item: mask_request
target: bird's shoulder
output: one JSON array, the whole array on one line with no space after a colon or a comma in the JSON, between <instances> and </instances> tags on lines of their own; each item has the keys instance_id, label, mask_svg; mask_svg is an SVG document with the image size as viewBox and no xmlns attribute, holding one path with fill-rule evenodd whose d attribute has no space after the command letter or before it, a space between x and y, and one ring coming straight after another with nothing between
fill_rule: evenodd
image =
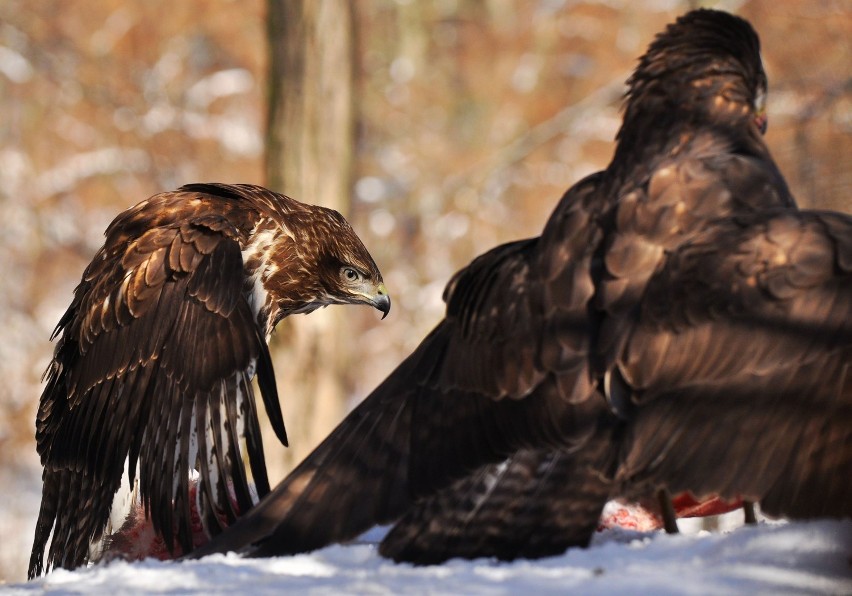
<instances>
[{"instance_id":1,"label":"bird's shoulder","mask_svg":"<svg viewBox=\"0 0 852 596\"><path fill-rule=\"evenodd\" d=\"M767 382L796 363L796 367L833 365L843 350L852 351L852 216L838 213L781 209L717 220L667 257L664 267L649 282L620 364L633 386L644 390L656 387L663 379L669 389L704 382L714 386ZM646 398L653 398L657 391L646 392ZM747 345L747 351L733 348Z\"/></svg>"},{"instance_id":2,"label":"bird's shoulder","mask_svg":"<svg viewBox=\"0 0 852 596\"><path fill-rule=\"evenodd\" d=\"M185 192L171 192L155 195L120 214L107 229L105 242L85 271L71 307L78 313L80 339L87 344L96 336L137 319L158 302L164 284L182 278L213 273L216 265L228 264L228 273L232 273L248 230L256 224L257 214L214 196Z\"/></svg>"},{"instance_id":3,"label":"bird's shoulder","mask_svg":"<svg viewBox=\"0 0 852 596\"><path fill-rule=\"evenodd\" d=\"M714 221L692 239L668 255L664 267L650 282L642 304L641 319L644 324L677 328L707 320L729 319L755 316L758 312L782 314L786 318L795 317L796 303L808 301L819 315L829 316L833 309L844 304L827 304L824 300L836 293L850 292L852 281L852 216L843 213L777 209L751 214L745 214ZM669 305L663 311L662 303Z\"/></svg>"}]
</instances>

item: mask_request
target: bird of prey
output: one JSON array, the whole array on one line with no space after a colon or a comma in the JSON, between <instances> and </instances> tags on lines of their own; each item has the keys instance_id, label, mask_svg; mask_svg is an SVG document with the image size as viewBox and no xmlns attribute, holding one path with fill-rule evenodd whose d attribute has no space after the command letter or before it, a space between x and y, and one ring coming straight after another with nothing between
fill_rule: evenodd
<instances>
[{"instance_id":1,"label":"bird of prey","mask_svg":"<svg viewBox=\"0 0 852 596\"><path fill-rule=\"evenodd\" d=\"M115 495L137 483L142 504L171 551L186 553L193 549L190 507L197 504L206 534L214 534L269 491L252 382L256 374L265 408L279 440L287 442L267 341L282 318L333 304L368 304L387 314L392 305L375 262L346 220L334 210L302 203L253 185L191 184L174 191L158 194L121 213L106 230L106 241L86 269L72 301L53 334L58 340L36 416L37 447L44 467L42 498L29 569L30 578L56 566L74 568L90 560L90 545L104 539L109 522L119 529L131 500ZM190 501L190 483L198 477L197 503Z\"/></svg>"},{"instance_id":2,"label":"bird of prey","mask_svg":"<svg viewBox=\"0 0 852 596\"><path fill-rule=\"evenodd\" d=\"M765 513L795 517L852 516L852 217L837 213L799 211L763 139L766 82L756 33L745 20L720 11L698 10L684 14L655 38L631 75L615 153L607 168L578 182L563 196L539 237L504 244L484 254L454 276L445 290L446 316L410 356L351 413L311 455L249 513L192 555L237 551L256 556L302 552L353 538L374 524L400 521L380 550L396 560L431 563L455 556L542 556L587 543L608 498L652 496L656 491L759 501Z\"/></svg>"}]
</instances>

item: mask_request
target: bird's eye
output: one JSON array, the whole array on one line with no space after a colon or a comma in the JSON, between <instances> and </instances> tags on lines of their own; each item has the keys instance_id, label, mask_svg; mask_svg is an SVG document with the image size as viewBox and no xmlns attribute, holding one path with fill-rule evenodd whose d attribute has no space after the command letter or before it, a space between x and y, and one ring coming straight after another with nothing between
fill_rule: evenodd
<instances>
[{"instance_id":1,"label":"bird's eye","mask_svg":"<svg viewBox=\"0 0 852 596\"><path fill-rule=\"evenodd\" d=\"M343 273L347 280L351 281L355 281L359 279L360 275L355 269L349 267L343 268Z\"/></svg>"}]
</instances>

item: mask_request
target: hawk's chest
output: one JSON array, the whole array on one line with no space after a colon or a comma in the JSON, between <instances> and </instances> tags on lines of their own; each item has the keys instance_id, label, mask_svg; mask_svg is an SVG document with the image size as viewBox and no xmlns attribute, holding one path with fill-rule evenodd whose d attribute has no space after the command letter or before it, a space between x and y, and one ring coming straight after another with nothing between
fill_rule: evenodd
<instances>
[{"instance_id":1,"label":"hawk's chest","mask_svg":"<svg viewBox=\"0 0 852 596\"><path fill-rule=\"evenodd\" d=\"M268 339L274 325L276 305L274 298L268 289L268 280L278 272L279 266L273 257L282 230L276 226L264 226L258 223L259 230L252 234L241 250L245 275L244 293L254 316L258 324Z\"/></svg>"}]
</instances>

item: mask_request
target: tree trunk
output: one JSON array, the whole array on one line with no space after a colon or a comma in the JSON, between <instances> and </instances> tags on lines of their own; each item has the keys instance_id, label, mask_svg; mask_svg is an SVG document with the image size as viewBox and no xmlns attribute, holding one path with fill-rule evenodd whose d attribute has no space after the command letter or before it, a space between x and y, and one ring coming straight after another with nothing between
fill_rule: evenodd
<instances>
[{"instance_id":1,"label":"tree trunk","mask_svg":"<svg viewBox=\"0 0 852 596\"><path fill-rule=\"evenodd\" d=\"M332 207L346 215L349 210L354 138L353 84L354 38L353 10L347 0L268 0L268 34L270 48L266 170L267 186L304 202ZM270 480L274 482L301 460L341 420L345 407L345 389L342 375L348 357L343 329L346 312L342 307L331 307L304 317L292 317L282 322L273 340L273 360L290 443L289 449L283 451L271 431L265 434Z\"/></svg>"}]
</instances>

